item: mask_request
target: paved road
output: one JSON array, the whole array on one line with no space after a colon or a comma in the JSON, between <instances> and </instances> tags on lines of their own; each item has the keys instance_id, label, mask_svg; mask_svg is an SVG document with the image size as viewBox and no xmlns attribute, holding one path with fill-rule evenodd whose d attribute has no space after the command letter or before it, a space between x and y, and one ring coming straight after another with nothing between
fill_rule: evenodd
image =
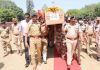
<instances>
[{"instance_id":1,"label":"paved road","mask_svg":"<svg viewBox=\"0 0 100 70\"><path fill-rule=\"evenodd\" d=\"M32 70L32 65L31 65L27 68L24 67L25 62L24 55L24 54L21 56L16 53L16 51L14 51L14 54L10 55L9 55L6 57L2 57L3 55L3 51L2 53L3 50L1 45L0 47L0 70ZM96 50L95 52L96 48L92 46L93 57L91 59L85 52L85 46L83 46L81 53L81 59L82 63L81 66L82 70L100 70L100 62L96 61ZM48 55L49 54L47 62L47 64L43 64L42 62L42 65L37 67L37 70L53 70L54 68L54 63L53 52L54 54L53 49L49 49ZM13 47L14 50L16 50L16 47Z\"/></svg>"}]
</instances>

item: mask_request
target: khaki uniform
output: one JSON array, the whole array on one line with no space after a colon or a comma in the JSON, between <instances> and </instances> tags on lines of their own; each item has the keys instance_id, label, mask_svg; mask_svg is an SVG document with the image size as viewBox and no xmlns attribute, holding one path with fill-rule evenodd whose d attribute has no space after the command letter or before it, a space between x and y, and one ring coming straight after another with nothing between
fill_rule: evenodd
<instances>
[{"instance_id":1,"label":"khaki uniform","mask_svg":"<svg viewBox=\"0 0 100 70\"><path fill-rule=\"evenodd\" d=\"M48 42L47 38L48 30L45 24L45 23L41 25L41 29L42 37L42 49L43 61L46 61L47 59L47 50Z\"/></svg>"},{"instance_id":2,"label":"khaki uniform","mask_svg":"<svg viewBox=\"0 0 100 70\"><path fill-rule=\"evenodd\" d=\"M86 28L87 38L87 53L90 54L91 54L90 45L92 45L92 41L94 32L94 25L92 24L89 25L89 23Z\"/></svg>"},{"instance_id":3,"label":"khaki uniform","mask_svg":"<svg viewBox=\"0 0 100 70\"><path fill-rule=\"evenodd\" d=\"M0 37L1 35L1 43L4 51L4 55L6 55L8 53L7 48L11 49L9 50L12 51L11 44L11 40L10 42L11 39L9 35L10 35L10 31L8 27L4 28L6 29L2 28L1 27L0 33L1 33Z\"/></svg>"},{"instance_id":4,"label":"khaki uniform","mask_svg":"<svg viewBox=\"0 0 100 70\"><path fill-rule=\"evenodd\" d=\"M96 27L96 30L94 30L98 33L97 40L96 38L98 46L97 47L97 56L100 57L100 25L99 23Z\"/></svg>"},{"instance_id":5,"label":"khaki uniform","mask_svg":"<svg viewBox=\"0 0 100 70\"><path fill-rule=\"evenodd\" d=\"M80 25L80 27L83 33L83 35L82 35L84 40L83 44L86 45L87 43L86 32L86 24L82 24L84 25Z\"/></svg>"},{"instance_id":6,"label":"khaki uniform","mask_svg":"<svg viewBox=\"0 0 100 70\"><path fill-rule=\"evenodd\" d=\"M12 32L12 42L14 47L17 47L17 52L19 52L17 53L22 52L22 48L20 40L19 31L19 24L15 25L13 23L11 28Z\"/></svg>"},{"instance_id":7,"label":"khaki uniform","mask_svg":"<svg viewBox=\"0 0 100 70\"><path fill-rule=\"evenodd\" d=\"M36 59L35 54L37 49L37 53L38 59L37 57L38 63L41 63L41 47L42 45L41 40L41 36L40 38L41 34L41 27L39 22L35 23L31 23L33 24L29 23L27 30L29 30L25 33L29 33L30 37L30 47L31 61L32 65L33 63L33 68L36 68Z\"/></svg>"},{"instance_id":8,"label":"khaki uniform","mask_svg":"<svg viewBox=\"0 0 100 70\"><path fill-rule=\"evenodd\" d=\"M65 35L66 39L67 53L67 64L70 65L71 65L72 60L73 58L73 54L74 56L75 51L79 38L78 39L79 35L79 32L81 32L81 30L78 24L74 25L73 26L68 23L65 27L65 29L63 30L67 31L66 36Z\"/></svg>"}]
</instances>

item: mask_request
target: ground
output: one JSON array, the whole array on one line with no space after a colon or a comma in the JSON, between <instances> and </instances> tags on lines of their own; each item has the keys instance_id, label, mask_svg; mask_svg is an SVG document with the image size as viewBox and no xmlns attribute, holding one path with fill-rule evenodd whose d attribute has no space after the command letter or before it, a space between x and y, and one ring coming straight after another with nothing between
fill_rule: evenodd
<instances>
[{"instance_id":1,"label":"ground","mask_svg":"<svg viewBox=\"0 0 100 70\"><path fill-rule=\"evenodd\" d=\"M21 56L16 53L16 47L13 47L14 51L15 50L13 54L8 55L7 57L3 57L3 50L1 45L0 48L0 70L32 70L32 65L31 65L27 68L26 69L24 65L25 65L24 53L22 56ZM95 52L96 48L95 49L94 45L91 46L92 52L92 57L91 58L86 54L85 49L87 47L83 46L82 48L81 55L81 65L80 66L82 70L100 70L100 61L99 63L96 59L96 50ZM42 63L42 64L40 67L38 64L37 69L38 70L54 70L54 56L53 58L54 54L53 55L54 51L53 48L49 48L48 55L48 57L47 64Z\"/></svg>"}]
</instances>

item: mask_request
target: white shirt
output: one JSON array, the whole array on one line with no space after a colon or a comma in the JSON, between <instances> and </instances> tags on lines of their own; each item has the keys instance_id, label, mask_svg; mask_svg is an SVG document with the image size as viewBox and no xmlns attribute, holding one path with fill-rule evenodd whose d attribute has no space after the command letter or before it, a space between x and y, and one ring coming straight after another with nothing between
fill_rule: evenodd
<instances>
[{"instance_id":1,"label":"white shirt","mask_svg":"<svg viewBox=\"0 0 100 70\"><path fill-rule=\"evenodd\" d=\"M21 33L22 31L23 35L24 37L25 35L28 24L30 21L28 22L25 21L27 20L22 20L20 23L20 29L19 29Z\"/></svg>"}]
</instances>

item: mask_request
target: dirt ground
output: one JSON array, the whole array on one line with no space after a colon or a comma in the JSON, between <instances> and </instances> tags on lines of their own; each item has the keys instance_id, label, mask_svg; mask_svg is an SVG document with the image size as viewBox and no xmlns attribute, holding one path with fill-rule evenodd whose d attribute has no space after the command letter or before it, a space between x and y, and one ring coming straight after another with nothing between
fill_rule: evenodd
<instances>
[{"instance_id":1,"label":"dirt ground","mask_svg":"<svg viewBox=\"0 0 100 70\"><path fill-rule=\"evenodd\" d=\"M27 68L25 68L24 64L25 66L25 61L24 56L25 58L24 54L21 56L16 53L16 47L13 47L14 53L7 56L8 57L3 57L3 50L1 44L0 45L0 70L32 70L32 65L31 65ZM80 65L82 69L83 70L100 70L100 61L99 63L96 59L96 48L94 47L94 43L91 47L92 51L92 57L91 58L86 54L85 49L87 47L83 46L82 48L81 55L81 65ZM54 57L53 59L54 54L52 53L54 53L53 48L49 48L48 55L48 57L47 64L42 63L39 67L39 65L37 66L37 70L53 70L54 68Z\"/></svg>"}]
</instances>

